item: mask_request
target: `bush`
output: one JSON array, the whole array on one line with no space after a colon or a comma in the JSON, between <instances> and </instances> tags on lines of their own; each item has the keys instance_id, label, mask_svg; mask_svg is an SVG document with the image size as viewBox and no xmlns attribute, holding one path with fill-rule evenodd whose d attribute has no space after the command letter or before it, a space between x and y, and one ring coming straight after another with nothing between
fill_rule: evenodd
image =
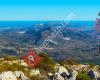
<instances>
[{"instance_id":1,"label":"bush","mask_svg":"<svg viewBox=\"0 0 100 80\"><path fill-rule=\"evenodd\" d=\"M47 72L54 72L54 68L55 64L54 60L51 58L45 53L40 53L39 55L42 59L40 63L38 63L40 64L36 66L39 68L39 69L44 70Z\"/></svg>"},{"instance_id":2,"label":"bush","mask_svg":"<svg viewBox=\"0 0 100 80\"><path fill-rule=\"evenodd\" d=\"M98 70L100 70L100 64L98 67Z\"/></svg>"},{"instance_id":3,"label":"bush","mask_svg":"<svg viewBox=\"0 0 100 80\"><path fill-rule=\"evenodd\" d=\"M78 73L78 75L76 79L77 80L92 80L87 74L86 72L82 72Z\"/></svg>"},{"instance_id":4,"label":"bush","mask_svg":"<svg viewBox=\"0 0 100 80\"><path fill-rule=\"evenodd\" d=\"M89 64L89 68L92 68L93 69L95 65L93 64Z\"/></svg>"}]
</instances>

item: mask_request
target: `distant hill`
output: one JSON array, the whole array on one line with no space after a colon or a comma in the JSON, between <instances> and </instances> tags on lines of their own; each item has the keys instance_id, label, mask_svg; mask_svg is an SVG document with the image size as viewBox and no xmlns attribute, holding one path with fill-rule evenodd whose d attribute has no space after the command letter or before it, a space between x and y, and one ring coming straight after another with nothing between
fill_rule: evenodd
<instances>
[{"instance_id":1,"label":"distant hill","mask_svg":"<svg viewBox=\"0 0 100 80\"><path fill-rule=\"evenodd\" d=\"M94 31L89 29L89 30L78 29L70 27L67 27L71 25L66 25L68 26L62 28L61 33L62 34L57 35L53 40L53 41L49 43L49 47L54 49L52 50L45 50L48 54L56 59L56 60L68 58L73 58L77 59L81 61L86 60L86 61L99 60L99 57L94 55L93 53L96 52L97 54L97 42L93 34L95 34L95 32ZM24 47L30 47L26 45L32 45L36 48L40 46L45 39L48 38L56 27L56 26L60 26L61 24L62 23L57 23L57 22L55 23L47 23L39 25L38 23L36 26L36 24L29 28L14 28L3 30L0 32L0 46L5 46L6 43L8 46L12 46L14 47L18 45L18 44L22 45L24 44L23 48ZM2 38L3 37L5 38ZM12 44L14 45L11 45Z\"/></svg>"}]
</instances>

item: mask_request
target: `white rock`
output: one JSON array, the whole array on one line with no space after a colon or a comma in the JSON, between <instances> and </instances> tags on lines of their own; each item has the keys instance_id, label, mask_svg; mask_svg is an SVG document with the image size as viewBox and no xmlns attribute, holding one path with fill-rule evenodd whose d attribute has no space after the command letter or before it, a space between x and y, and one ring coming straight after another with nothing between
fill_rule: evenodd
<instances>
[{"instance_id":1,"label":"white rock","mask_svg":"<svg viewBox=\"0 0 100 80\"><path fill-rule=\"evenodd\" d=\"M59 65L61 64L57 64L55 68L57 73L62 74L63 73L67 73L65 74L69 75L68 70L62 66Z\"/></svg>"},{"instance_id":2,"label":"white rock","mask_svg":"<svg viewBox=\"0 0 100 80\"><path fill-rule=\"evenodd\" d=\"M53 74L52 73L48 73L48 76L53 76Z\"/></svg>"},{"instance_id":3,"label":"white rock","mask_svg":"<svg viewBox=\"0 0 100 80\"><path fill-rule=\"evenodd\" d=\"M22 71L16 71L12 73L18 78L22 77L21 78L21 80L29 80L28 77L26 77Z\"/></svg>"},{"instance_id":4,"label":"white rock","mask_svg":"<svg viewBox=\"0 0 100 80\"><path fill-rule=\"evenodd\" d=\"M98 71L94 71L95 78L96 78L100 77L100 73Z\"/></svg>"},{"instance_id":5,"label":"white rock","mask_svg":"<svg viewBox=\"0 0 100 80\"><path fill-rule=\"evenodd\" d=\"M72 76L70 80L76 80L76 78L78 74L79 73L75 70L72 71Z\"/></svg>"},{"instance_id":6,"label":"white rock","mask_svg":"<svg viewBox=\"0 0 100 80\"><path fill-rule=\"evenodd\" d=\"M54 76L54 80L64 80L64 79L59 73L55 73Z\"/></svg>"},{"instance_id":7,"label":"white rock","mask_svg":"<svg viewBox=\"0 0 100 80\"><path fill-rule=\"evenodd\" d=\"M14 72L9 71L7 72L2 72L0 76L0 79L3 80L17 80L16 76L12 73Z\"/></svg>"},{"instance_id":8,"label":"white rock","mask_svg":"<svg viewBox=\"0 0 100 80\"><path fill-rule=\"evenodd\" d=\"M30 76L33 76L40 75L40 71L38 69L34 69L30 71Z\"/></svg>"},{"instance_id":9,"label":"white rock","mask_svg":"<svg viewBox=\"0 0 100 80\"><path fill-rule=\"evenodd\" d=\"M22 60L21 61L21 66L23 66L28 67L27 63Z\"/></svg>"}]
</instances>

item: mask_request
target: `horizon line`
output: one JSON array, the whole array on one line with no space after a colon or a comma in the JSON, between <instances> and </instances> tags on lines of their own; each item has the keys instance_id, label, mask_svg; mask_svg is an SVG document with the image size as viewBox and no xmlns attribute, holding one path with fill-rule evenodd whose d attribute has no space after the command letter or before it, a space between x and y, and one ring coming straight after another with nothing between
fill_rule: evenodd
<instances>
[{"instance_id":1,"label":"horizon line","mask_svg":"<svg viewBox=\"0 0 100 80\"><path fill-rule=\"evenodd\" d=\"M66 21L64 20L0 20L1 21ZM94 20L65 20L68 21L96 21Z\"/></svg>"}]
</instances>

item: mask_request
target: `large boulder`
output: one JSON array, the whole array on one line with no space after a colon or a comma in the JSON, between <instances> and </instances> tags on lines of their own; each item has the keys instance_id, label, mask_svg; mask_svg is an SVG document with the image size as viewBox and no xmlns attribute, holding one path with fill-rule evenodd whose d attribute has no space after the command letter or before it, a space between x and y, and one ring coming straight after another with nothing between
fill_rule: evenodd
<instances>
[{"instance_id":1,"label":"large boulder","mask_svg":"<svg viewBox=\"0 0 100 80\"><path fill-rule=\"evenodd\" d=\"M69 75L69 73L67 69L59 64L58 63L55 67L57 74L58 72L61 76L62 73L66 73L66 75Z\"/></svg>"},{"instance_id":2,"label":"large boulder","mask_svg":"<svg viewBox=\"0 0 100 80\"><path fill-rule=\"evenodd\" d=\"M16 76L12 73L14 72L8 71L6 72L2 72L0 75L0 80L17 80Z\"/></svg>"}]
</instances>

